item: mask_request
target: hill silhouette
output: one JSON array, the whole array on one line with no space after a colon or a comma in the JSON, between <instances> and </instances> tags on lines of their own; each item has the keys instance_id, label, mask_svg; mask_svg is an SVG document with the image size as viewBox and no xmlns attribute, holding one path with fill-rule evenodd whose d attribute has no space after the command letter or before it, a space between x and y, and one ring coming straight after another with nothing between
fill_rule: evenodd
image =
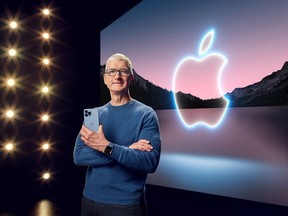
<instances>
[{"instance_id":1,"label":"hill silhouette","mask_svg":"<svg viewBox=\"0 0 288 216\"><path fill-rule=\"evenodd\" d=\"M230 102L228 107L241 107L264 106L271 106L288 105L288 61L286 61L281 69L263 78L261 81L242 88L236 88L230 93L224 95ZM133 69L135 78L130 87L130 93L133 98L142 102L150 106L155 109L176 109L173 92L156 85L142 77ZM178 102L178 107L182 109L193 108L217 108L224 107L226 103L223 97L204 100L196 96L179 91L175 95ZM101 92L101 104L107 103L110 99L110 94L103 80L103 76L105 65L100 66L101 80L100 86Z\"/></svg>"}]
</instances>

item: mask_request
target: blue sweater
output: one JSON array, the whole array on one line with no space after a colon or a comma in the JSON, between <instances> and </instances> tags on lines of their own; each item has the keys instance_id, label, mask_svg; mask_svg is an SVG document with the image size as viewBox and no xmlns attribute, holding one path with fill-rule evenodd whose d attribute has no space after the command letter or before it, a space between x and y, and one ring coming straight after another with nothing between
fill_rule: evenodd
<instances>
[{"instance_id":1,"label":"blue sweater","mask_svg":"<svg viewBox=\"0 0 288 216\"><path fill-rule=\"evenodd\" d=\"M99 121L103 126L104 133L107 140L114 144L114 149L110 157L85 145L78 134L76 141L73 154L74 158L74 164L82 166L87 166L86 180L83 195L89 199L100 203L125 205L136 204L140 204L145 194L145 185L148 173L154 173L159 163L161 147L161 142L159 124L157 116L153 109L136 100L133 99L129 102L121 106L113 106L109 103L98 108L99 112ZM151 152L147 151L142 151L128 148L131 144L142 139L148 139L154 148Z\"/></svg>"}]
</instances>

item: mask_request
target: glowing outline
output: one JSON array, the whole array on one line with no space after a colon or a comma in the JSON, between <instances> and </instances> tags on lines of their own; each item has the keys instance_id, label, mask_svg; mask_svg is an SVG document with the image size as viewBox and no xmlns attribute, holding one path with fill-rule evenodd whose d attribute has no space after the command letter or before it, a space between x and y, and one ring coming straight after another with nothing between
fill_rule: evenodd
<instances>
[{"instance_id":1,"label":"glowing outline","mask_svg":"<svg viewBox=\"0 0 288 216\"><path fill-rule=\"evenodd\" d=\"M188 56L184 58L180 61L175 69L173 77L172 89L173 93L174 102L176 107L177 113L181 121L187 128L191 128L196 126L199 125L203 125L208 127L213 128L217 127L222 121L226 113L227 109L229 105L229 100L224 96L223 91L221 85L221 76L224 68L228 61L225 56L219 53L207 53L211 47L214 41L214 35L215 31L213 29L206 33L205 35L202 39L199 46L198 52L199 58L194 57L192 56ZM223 63L220 68L218 72L218 76L217 85L220 93L226 101L226 106L223 108L224 110L221 116L217 122L216 124L209 124L203 121L199 121L195 123L191 124L187 124L185 120L183 118L179 110L178 105L177 98L176 100L175 82L177 75L179 67L186 61L189 60L200 62L206 58L211 56L216 56L220 57L223 61ZM210 41L205 49L203 49L203 46L206 41L210 36Z\"/></svg>"}]
</instances>

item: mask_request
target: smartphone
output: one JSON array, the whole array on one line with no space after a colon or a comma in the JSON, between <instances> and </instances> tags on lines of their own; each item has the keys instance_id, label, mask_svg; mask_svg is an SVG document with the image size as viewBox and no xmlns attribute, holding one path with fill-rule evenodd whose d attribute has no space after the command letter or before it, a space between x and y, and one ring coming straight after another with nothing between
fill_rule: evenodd
<instances>
[{"instance_id":1,"label":"smartphone","mask_svg":"<svg viewBox=\"0 0 288 216\"><path fill-rule=\"evenodd\" d=\"M98 109L96 108L86 108L88 109L84 109L83 113L84 117L84 125L89 129L96 132L98 131L99 124L99 120Z\"/></svg>"}]
</instances>

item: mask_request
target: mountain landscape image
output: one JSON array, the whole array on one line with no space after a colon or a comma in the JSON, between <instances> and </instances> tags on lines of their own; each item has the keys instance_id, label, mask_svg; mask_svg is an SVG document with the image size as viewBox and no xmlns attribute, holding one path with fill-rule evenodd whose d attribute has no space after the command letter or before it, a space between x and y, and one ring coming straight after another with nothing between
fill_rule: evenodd
<instances>
[{"instance_id":1,"label":"mountain landscape image","mask_svg":"<svg viewBox=\"0 0 288 216\"><path fill-rule=\"evenodd\" d=\"M242 88L236 88L231 92L224 95L229 101L229 107L245 107L268 106L279 106L288 105L288 61L286 61L280 70L278 70L265 77L260 81ZM175 109L175 106L173 92L156 85L142 77L134 70L134 80L130 87L130 91L131 97L142 102L143 103L150 106L154 109ZM175 94L178 102L178 108L182 109L195 108L220 108L225 106L226 102L223 97L218 98L206 99L205 100L193 95L179 91ZM110 99L109 91L104 83L102 75L104 71L105 65L100 66L101 80L101 104L107 103Z\"/></svg>"}]
</instances>

